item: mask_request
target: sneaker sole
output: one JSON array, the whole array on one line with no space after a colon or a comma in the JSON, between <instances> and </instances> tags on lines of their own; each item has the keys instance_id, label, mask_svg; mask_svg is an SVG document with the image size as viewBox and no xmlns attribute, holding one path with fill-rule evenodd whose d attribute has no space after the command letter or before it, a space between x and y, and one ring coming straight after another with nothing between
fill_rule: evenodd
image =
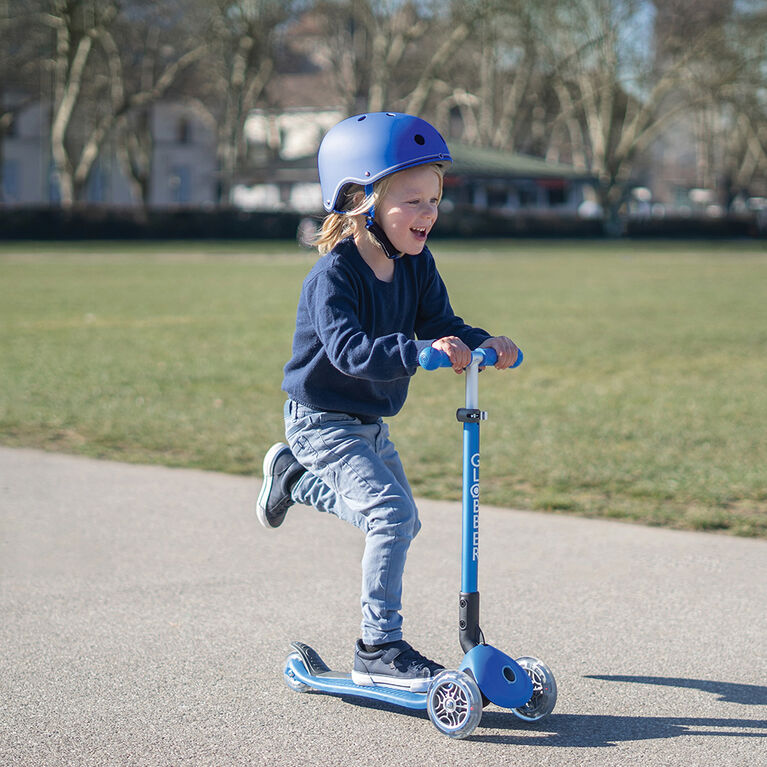
<instances>
[{"instance_id":1,"label":"sneaker sole","mask_svg":"<svg viewBox=\"0 0 767 767\"><path fill-rule=\"evenodd\" d=\"M277 443L270 448L264 458L262 469L264 478L261 489L258 496L256 507L257 516L260 523L266 528L270 530L277 528L269 523L265 508L267 500L271 491L274 478L272 471L272 463L278 454L288 446L283 443Z\"/></svg>"},{"instance_id":2,"label":"sneaker sole","mask_svg":"<svg viewBox=\"0 0 767 767\"><path fill-rule=\"evenodd\" d=\"M411 692L423 693L427 692L433 678L419 679L414 679L400 678L384 675L367 674L352 669L351 676L353 683L359 686L382 686L407 690Z\"/></svg>"}]
</instances>

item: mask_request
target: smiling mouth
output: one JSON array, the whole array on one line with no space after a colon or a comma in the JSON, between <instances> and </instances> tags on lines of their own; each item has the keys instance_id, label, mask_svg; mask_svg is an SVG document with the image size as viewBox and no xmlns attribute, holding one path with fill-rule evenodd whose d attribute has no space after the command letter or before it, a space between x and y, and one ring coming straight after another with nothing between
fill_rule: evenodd
<instances>
[{"instance_id":1,"label":"smiling mouth","mask_svg":"<svg viewBox=\"0 0 767 767\"><path fill-rule=\"evenodd\" d=\"M421 239L425 239L427 235L427 229L424 227L416 227L409 229L417 238Z\"/></svg>"}]
</instances>

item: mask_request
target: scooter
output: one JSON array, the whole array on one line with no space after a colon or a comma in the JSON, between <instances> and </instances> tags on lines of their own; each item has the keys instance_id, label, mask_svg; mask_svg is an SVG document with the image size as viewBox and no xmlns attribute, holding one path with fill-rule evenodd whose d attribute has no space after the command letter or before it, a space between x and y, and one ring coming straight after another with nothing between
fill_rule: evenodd
<instances>
[{"instance_id":1,"label":"scooter","mask_svg":"<svg viewBox=\"0 0 767 767\"><path fill-rule=\"evenodd\" d=\"M332 671L313 648L300 642L292 642L294 651L287 657L284 668L284 680L292 690L300 692L315 690L336 695L370 698L410 709L425 709L437 730L453 738L465 738L475 730L481 719L484 706L490 703L509 709L520 719L530 722L539 720L551 713L556 703L557 689L555 678L548 666L540 660L527 656L514 659L486 642L479 624L479 592L477 587L479 542L479 424L488 417L478 406L478 380L480 368L494 365L498 357L493 349L477 349L472 352L472 362L465 370L466 384L465 407L458 409L457 418L463 425L463 468L461 592L459 598L459 641L465 654L458 670L444 670L435 676L426 692L415 692L381 685L360 686L353 683L350 674ZM429 346L420 353L419 362L422 368L429 370L452 366L446 354ZM521 350L513 368L521 364L523 357Z\"/></svg>"}]
</instances>

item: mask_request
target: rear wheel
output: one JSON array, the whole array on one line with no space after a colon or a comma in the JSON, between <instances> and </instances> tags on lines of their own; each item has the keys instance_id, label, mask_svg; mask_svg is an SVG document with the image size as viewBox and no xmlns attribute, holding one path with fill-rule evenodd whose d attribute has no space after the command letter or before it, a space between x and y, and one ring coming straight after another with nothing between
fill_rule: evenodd
<instances>
[{"instance_id":1,"label":"rear wheel","mask_svg":"<svg viewBox=\"0 0 767 767\"><path fill-rule=\"evenodd\" d=\"M291 665L291 661L296 661L299 663L303 664L303 660L301 656L298 652L293 652L286 658L283 674L284 681L289 688L297 692L304 692L309 691L310 687L298 679L293 672Z\"/></svg>"}]
</instances>

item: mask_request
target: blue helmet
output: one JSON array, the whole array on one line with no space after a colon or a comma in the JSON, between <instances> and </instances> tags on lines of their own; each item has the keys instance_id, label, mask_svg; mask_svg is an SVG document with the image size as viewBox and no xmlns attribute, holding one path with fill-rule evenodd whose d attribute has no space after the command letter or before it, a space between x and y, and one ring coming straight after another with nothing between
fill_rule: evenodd
<instances>
[{"instance_id":1,"label":"blue helmet","mask_svg":"<svg viewBox=\"0 0 767 767\"><path fill-rule=\"evenodd\" d=\"M339 199L345 187L352 183L367 187L390 174L414 166L436 162L451 163L452 159L444 139L432 125L418 117L401 113L377 112L353 116L342 121L330 129L322 141L318 153L318 167L324 207L327 212L343 212L338 209Z\"/></svg>"}]
</instances>

